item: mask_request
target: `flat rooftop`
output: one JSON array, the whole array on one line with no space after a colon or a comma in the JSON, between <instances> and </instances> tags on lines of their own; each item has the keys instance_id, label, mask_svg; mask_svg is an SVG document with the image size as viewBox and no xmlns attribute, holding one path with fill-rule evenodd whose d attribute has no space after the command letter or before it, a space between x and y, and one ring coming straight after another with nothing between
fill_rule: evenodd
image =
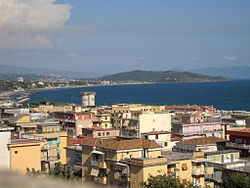
<instances>
[{"instance_id":1,"label":"flat rooftop","mask_svg":"<svg viewBox=\"0 0 250 188\"><path fill-rule=\"evenodd\" d=\"M34 144L43 142L45 141L41 141L32 139L15 139L11 140L10 144Z\"/></svg>"}]
</instances>

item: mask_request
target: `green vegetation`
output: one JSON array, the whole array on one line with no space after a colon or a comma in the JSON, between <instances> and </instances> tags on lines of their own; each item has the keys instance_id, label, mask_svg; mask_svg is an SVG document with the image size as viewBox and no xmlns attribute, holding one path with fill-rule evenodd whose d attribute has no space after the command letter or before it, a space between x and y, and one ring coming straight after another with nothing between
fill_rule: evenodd
<instances>
[{"instance_id":1,"label":"green vegetation","mask_svg":"<svg viewBox=\"0 0 250 188\"><path fill-rule=\"evenodd\" d=\"M239 119L250 119L250 116L246 115L232 115L231 114L232 118Z\"/></svg>"},{"instance_id":2,"label":"green vegetation","mask_svg":"<svg viewBox=\"0 0 250 188\"><path fill-rule=\"evenodd\" d=\"M48 176L49 175L51 177L59 178L64 179L74 179L74 174L72 173L74 173L72 168L59 162L60 163L56 163L55 167L49 170Z\"/></svg>"},{"instance_id":3,"label":"green vegetation","mask_svg":"<svg viewBox=\"0 0 250 188\"><path fill-rule=\"evenodd\" d=\"M227 81L227 79L222 77L216 77L194 73L186 72L166 71L144 71L138 70L136 71L135 71L120 73L106 76L98 78L99 80L118 81L134 81L145 82L143 81L150 82L183 82L210 81Z\"/></svg>"},{"instance_id":4,"label":"green vegetation","mask_svg":"<svg viewBox=\"0 0 250 188\"><path fill-rule=\"evenodd\" d=\"M190 182L184 184L183 182L182 184L180 178L173 176L164 174L164 175L150 176L147 181L142 184L147 188L197 188L199 187L195 186Z\"/></svg>"},{"instance_id":5,"label":"green vegetation","mask_svg":"<svg viewBox=\"0 0 250 188\"><path fill-rule=\"evenodd\" d=\"M223 177L223 187L226 188L250 188L250 184L249 179L246 174L242 173L235 172L237 173L226 173Z\"/></svg>"},{"instance_id":6,"label":"green vegetation","mask_svg":"<svg viewBox=\"0 0 250 188\"><path fill-rule=\"evenodd\" d=\"M50 169L48 173L42 172L38 170L37 172L33 167L31 170L28 167L26 170L27 175L34 177L37 177L41 175L45 175L49 177L63 179L71 180L75 179L74 173L72 168L67 165L63 165L63 164L59 162L60 163L56 163L55 167Z\"/></svg>"},{"instance_id":7,"label":"green vegetation","mask_svg":"<svg viewBox=\"0 0 250 188\"><path fill-rule=\"evenodd\" d=\"M68 103L58 102L46 100L42 100L40 101L36 101L32 102L29 104L23 104L23 107L38 107L40 105L52 105L56 106L65 105L69 105Z\"/></svg>"}]
</instances>

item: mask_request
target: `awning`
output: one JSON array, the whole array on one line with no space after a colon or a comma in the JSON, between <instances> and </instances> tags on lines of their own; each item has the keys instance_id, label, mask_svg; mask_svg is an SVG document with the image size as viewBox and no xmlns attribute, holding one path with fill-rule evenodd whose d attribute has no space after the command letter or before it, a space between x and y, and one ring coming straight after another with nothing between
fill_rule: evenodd
<instances>
[{"instance_id":1,"label":"awning","mask_svg":"<svg viewBox=\"0 0 250 188\"><path fill-rule=\"evenodd\" d=\"M97 177L99 173L99 169L92 168L91 171L90 175L93 176Z\"/></svg>"},{"instance_id":2,"label":"awning","mask_svg":"<svg viewBox=\"0 0 250 188\"><path fill-rule=\"evenodd\" d=\"M99 155L103 155L106 154L100 151L93 151L90 153L101 154Z\"/></svg>"},{"instance_id":3,"label":"awning","mask_svg":"<svg viewBox=\"0 0 250 188\"><path fill-rule=\"evenodd\" d=\"M202 159L204 160L194 160L191 162L196 163L208 162L208 160L206 159Z\"/></svg>"},{"instance_id":4,"label":"awning","mask_svg":"<svg viewBox=\"0 0 250 188\"><path fill-rule=\"evenodd\" d=\"M128 167L128 165L126 164L117 162L117 163L114 164L120 166Z\"/></svg>"}]
</instances>

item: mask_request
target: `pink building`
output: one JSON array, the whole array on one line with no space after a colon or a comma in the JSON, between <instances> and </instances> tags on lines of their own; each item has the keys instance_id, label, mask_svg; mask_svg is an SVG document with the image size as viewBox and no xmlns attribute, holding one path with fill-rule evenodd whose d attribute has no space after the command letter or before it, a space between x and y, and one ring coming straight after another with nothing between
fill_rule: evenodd
<instances>
[{"instance_id":1,"label":"pink building","mask_svg":"<svg viewBox=\"0 0 250 188\"><path fill-rule=\"evenodd\" d=\"M212 116L196 115L188 114L186 115L182 115L179 121L173 122L172 125L172 132L176 134L182 138L184 140L201 137L208 137L210 136L221 137L222 133L221 124L221 119L220 117Z\"/></svg>"},{"instance_id":2,"label":"pink building","mask_svg":"<svg viewBox=\"0 0 250 188\"><path fill-rule=\"evenodd\" d=\"M55 112L54 115L54 117L61 119L62 124L67 133L68 136L70 137L77 136L81 136L82 134L82 128L84 128L93 127L93 123L92 121L95 116L95 114L90 112Z\"/></svg>"}]
</instances>

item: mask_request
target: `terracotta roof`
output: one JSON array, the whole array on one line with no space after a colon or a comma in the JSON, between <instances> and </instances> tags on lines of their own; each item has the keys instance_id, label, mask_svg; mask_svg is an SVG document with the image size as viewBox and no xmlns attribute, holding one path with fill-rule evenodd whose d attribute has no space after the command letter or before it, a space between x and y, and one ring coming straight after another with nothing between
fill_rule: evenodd
<instances>
[{"instance_id":1,"label":"terracotta roof","mask_svg":"<svg viewBox=\"0 0 250 188\"><path fill-rule=\"evenodd\" d=\"M84 144L82 143L85 143L87 141L89 141L87 140L91 138L90 137L84 136L81 137L73 138L68 137L67 141L67 145Z\"/></svg>"},{"instance_id":2,"label":"terracotta roof","mask_svg":"<svg viewBox=\"0 0 250 188\"><path fill-rule=\"evenodd\" d=\"M161 148L161 146L157 144L154 140L140 139L122 140L112 139L108 139L92 138L94 139L90 139L82 145L87 146L95 146L100 147L104 149L108 149L117 151L120 150L127 150L136 149L140 149L144 148L149 149Z\"/></svg>"},{"instance_id":3,"label":"terracotta roof","mask_svg":"<svg viewBox=\"0 0 250 188\"><path fill-rule=\"evenodd\" d=\"M226 133L230 135L241 137L250 137L250 130L248 127L247 129L243 129L231 130L227 130Z\"/></svg>"},{"instance_id":4,"label":"terracotta roof","mask_svg":"<svg viewBox=\"0 0 250 188\"><path fill-rule=\"evenodd\" d=\"M203 137L201 138L195 138L183 141L178 142L181 144L199 145L203 145L216 144L218 142L225 142L229 141L221 138L215 137Z\"/></svg>"},{"instance_id":5,"label":"terracotta roof","mask_svg":"<svg viewBox=\"0 0 250 188\"><path fill-rule=\"evenodd\" d=\"M102 128L98 127L94 127L92 128L83 128L83 129L91 131L109 131L114 130L118 130L120 129L112 128Z\"/></svg>"},{"instance_id":6,"label":"terracotta roof","mask_svg":"<svg viewBox=\"0 0 250 188\"><path fill-rule=\"evenodd\" d=\"M182 139L178 137L175 137L171 138L171 141L181 141Z\"/></svg>"},{"instance_id":7,"label":"terracotta roof","mask_svg":"<svg viewBox=\"0 0 250 188\"><path fill-rule=\"evenodd\" d=\"M150 132L145 134L148 135L154 135L167 134L171 134L171 132L167 131L162 131L160 132Z\"/></svg>"}]
</instances>

